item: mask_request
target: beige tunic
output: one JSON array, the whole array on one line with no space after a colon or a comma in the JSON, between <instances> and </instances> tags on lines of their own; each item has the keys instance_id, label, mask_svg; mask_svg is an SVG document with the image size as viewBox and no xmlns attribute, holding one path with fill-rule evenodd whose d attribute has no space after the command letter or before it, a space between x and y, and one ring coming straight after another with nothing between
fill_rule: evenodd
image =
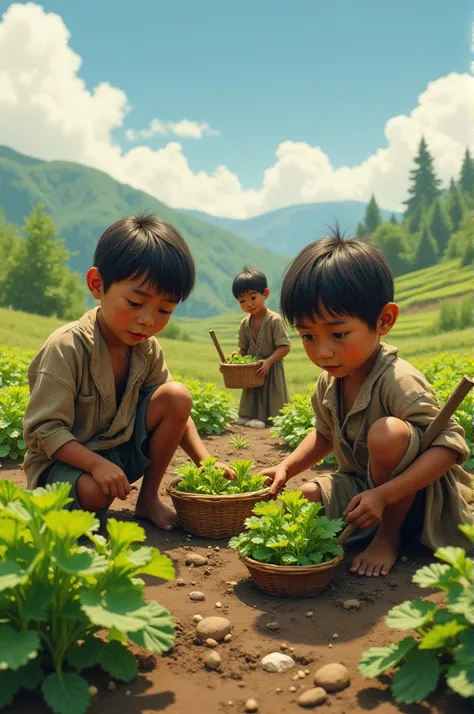
<instances>
[{"instance_id":1,"label":"beige tunic","mask_svg":"<svg viewBox=\"0 0 474 714\"><path fill-rule=\"evenodd\" d=\"M28 377L31 396L24 418L24 440L28 447L24 461L28 487L34 488L40 475L53 461L53 454L66 443L75 440L94 452L116 447L129 441L133 432L137 404L140 390L159 386L172 380L161 347L154 337L132 346L128 379L120 404L116 403L115 381L108 349L97 323L98 307L86 313L80 320L64 326L52 333L29 366Z\"/></svg>"},{"instance_id":2,"label":"beige tunic","mask_svg":"<svg viewBox=\"0 0 474 714\"><path fill-rule=\"evenodd\" d=\"M370 427L379 417L394 416L407 422L411 433L410 443L404 458L392 475L397 476L418 456L424 431L440 410L437 400L426 378L410 364L397 356L398 349L382 343L380 352L352 407L341 424L339 419L337 379L325 372L320 375L313 394L312 403L316 418L316 430L332 442L339 472L314 479L320 486L328 518L340 517L351 498L359 491L372 487L367 440ZM464 439L464 429L452 418L431 445L448 447L458 452L457 463L446 473L426 488L426 502L421 542L433 550L440 546L453 545L468 546L468 541L456 526L474 521L467 505L474 495L472 479L460 465L469 458L469 450Z\"/></svg>"},{"instance_id":3,"label":"beige tunic","mask_svg":"<svg viewBox=\"0 0 474 714\"><path fill-rule=\"evenodd\" d=\"M289 400L289 397L282 360L271 366L269 371L265 377L265 382L262 387L243 389L239 409L239 416L267 422L269 417L277 416L280 410ZM242 320L239 331L238 344L241 353L245 355L249 354L264 359L272 355L278 346L290 346L290 341L282 320L278 314L267 309L266 313L256 339L254 339L251 329L252 316L249 315Z\"/></svg>"}]
</instances>

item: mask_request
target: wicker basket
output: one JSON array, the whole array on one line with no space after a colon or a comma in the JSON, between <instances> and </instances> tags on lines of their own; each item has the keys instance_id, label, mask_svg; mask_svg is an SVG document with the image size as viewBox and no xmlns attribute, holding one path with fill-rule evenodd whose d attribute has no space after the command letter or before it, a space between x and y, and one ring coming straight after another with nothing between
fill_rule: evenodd
<instances>
[{"instance_id":1,"label":"wicker basket","mask_svg":"<svg viewBox=\"0 0 474 714\"><path fill-rule=\"evenodd\" d=\"M306 567L302 566L284 566L262 563L247 557L241 557L242 561L246 566L257 587L265 593L282 597L309 597L319 594L327 587L333 575L335 569L344 557L342 553L332 560L321 564Z\"/></svg>"},{"instance_id":2,"label":"wicker basket","mask_svg":"<svg viewBox=\"0 0 474 714\"><path fill-rule=\"evenodd\" d=\"M257 376L256 371L260 365L260 361L255 363L243 364L238 364L220 363L220 367L223 374L225 386L228 388L234 388L238 389L247 388L251 388L263 386L265 380L265 376Z\"/></svg>"},{"instance_id":3,"label":"wicker basket","mask_svg":"<svg viewBox=\"0 0 474 714\"><path fill-rule=\"evenodd\" d=\"M177 514L180 523L186 531L194 535L218 539L231 537L240 533L244 530L244 522L246 518L252 515L252 510L256 503L270 499L269 487L258 491L242 494L220 495L211 495L193 494L175 490L174 486L181 480L177 478L170 483L168 490Z\"/></svg>"}]
</instances>

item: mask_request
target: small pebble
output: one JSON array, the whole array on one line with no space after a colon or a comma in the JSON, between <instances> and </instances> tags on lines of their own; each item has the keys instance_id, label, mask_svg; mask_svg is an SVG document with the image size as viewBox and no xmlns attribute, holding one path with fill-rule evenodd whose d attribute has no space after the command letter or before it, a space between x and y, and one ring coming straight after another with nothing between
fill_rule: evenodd
<instances>
[{"instance_id":1,"label":"small pebble","mask_svg":"<svg viewBox=\"0 0 474 714\"><path fill-rule=\"evenodd\" d=\"M299 679L298 674L296 674L292 676L292 680L295 681L297 681Z\"/></svg>"},{"instance_id":2,"label":"small pebble","mask_svg":"<svg viewBox=\"0 0 474 714\"><path fill-rule=\"evenodd\" d=\"M269 631L277 631L280 629L280 625L279 622L275 621L271 621L271 622L266 623L265 628Z\"/></svg>"},{"instance_id":3,"label":"small pebble","mask_svg":"<svg viewBox=\"0 0 474 714\"><path fill-rule=\"evenodd\" d=\"M243 688L247 685L244 684L246 683L242 681L238 681L237 686L241 688Z\"/></svg>"},{"instance_id":4,"label":"small pebble","mask_svg":"<svg viewBox=\"0 0 474 714\"><path fill-rule=\"evenodd\" d=\"M275 693L278 694L282 693L283 690L280 688L276 688Z\"/></svg>"},{"instance_id":5,"label":"small pebble","mask_svg":"<svg viewBox=\"0 0 474 714\"><path fill-rule=\"evenodd\" d=\"M238 584L237 581L230 581L228 584L231 586L235 587Z\"/></svg>"},{"instance_id":6,"label":"small pebble","mask_svg":"<svg viewBox=\"0 0 474 714\"><path fill-rule=\"evenodd\" d=\"M185 581L182 579L178 579L176 582L176 586L178 587L182 587L185 586Z\"/></svg>"},{"instance_id":7,"label":"small pebble","mask_svg":"<svg viewBox=\"0 0 474 714\"><path fill-rule=\"evenodd\" d=\"M324 703L327 699L327 694L325 690L321 687L317 687L308 690L302 693L298 698L297 702L301 707L310 708Z\"/></svg>"},{"instance_id":8,"label":"small pebble","mask_svg":"<svg viewBox=\"0 0 474 714\"><path fill-rule=\"evenodd\" d=\"M404 556L401 556L400 560L403 562L407 562L408 560L407 556L403 555Z\"/></svg>"},{"instance_id":9,"label":"small pebble","mask_svg":"<svg viewBox=\"0 0 474 714\"><path fill-rule=\"evenodd\" d=\"M333 648L331 647L333 646L331 642L328 646L329 648Z\"/></svg>"},{"instance_id":10,"label":"small pebble","mask_svg":"<svg viewBox=\"0 0 474 714\"><path fill-rule=\"evenodd\" d=\"M340 663L331 663L319 668L314 675L314 683L316 686L323 687L325 691L330 693L339 691L350 685L350 674L348 669Z\"/></svg>"},{"instance_id":11,"label":"small pebble","mask_svg":"<svg viewBox=\"0 0 474 714\"><path fill-rule=\"evenodd\" d=\"M125 694L127 695L125 696L131 696L131 690L126 690Z\"/></svg>"},{"instance_id":12,"label":"small pebble","mask_svg":"<svg viewBox=\"0 0 474 714\"><path fill-rule=\"evenodd\" d=\"M96 696L98 693L98 689L96 686L92 685L88 687L88 691L90 695L91 696Z\"/></svg>"},{"instance_id":13,"label":"small pebble","mask_svg":"<svg viewBox=\"0 0 474 714\"><path fill-rule=\"evenodd\" d=\"M196 585L196 582L195 581L191 581L191 585L194 586Z\"/></svg>"},{"instance_id":14,"label":"small pebble","mask_svg":"<svg viewBox=\"0 0 474 714\"><path fill-rule=\"evenodd\" d=\"M229 632L224 638L224 642L228 643L232 641L232 636Z\"/></svg>"},{"instance_id":15,"label":"small pebble","mask_svg":"<svg viewBox=\"0 0 474 714\"><path fill-rule=\"evenodd\" d=\"M312 617L314 613L312 612L314 611L309 611L306 613L306 617Z\"/></svg>"},{"instance_id":16,"label":"small pebble","mask_svg":"<svg viewBox=\"0 0 474 714\"><path fill-rule=\"evenodd\" d=\"M232 707L234 703L233 702L232 700L228 700L227 705Z\"/></svg>"},{"instance_id":17,"label":"small pebble","mask_svg":"<svg viewBox=\"0 0 474 714\"><path fill-rule=\"evenodd\" d=\"M293 647L290 647L289 650L289 652L294 653L294 651L295 651Z\"/></svg>"},{"instance_id":18,"label":"small pebble","mask_svg":"<svg viewBox=\"0 0 474 714\"><path fill-rule=\"evenodd\" d=\"M332 639L338 639L339 636L338 633L334 633L332 637L334 638Z\"/></svg>"},{"instance_id":19,"label":"small pebble","mask_svg":"<svg viewBox=\"0 0 474 714\"><path fill-rule=\"evenodd\" d=\"M191 553L185 557L185 563L188 567L192 565L195 567L199 567L208 564L208 558L199 554L195 553Z\"/></svg>"},{"instance_id":20,"label":"small pebble","mask_svg":"<svg viewBox=\"0 0 474 714\"><path fill-rule=\"evenodd\" d=\"M204 664L208 669L215 670L219 668L221 664L221 657L217 651L213 650L213 651L207 653L204 658Z\"/></svg>"},{"instance_id":21,"label":"small pebble","mask_svg":"<svg viewBox=\"0 0 474 714\"><path fill-rule=\"evenodd\" d=\"M206 599L204 594L202 592L198 591L192 591L189 595L190 599L193 601L203 601Z\"/></svg>"},{"instance_id":22,"label":"small pebble","mask_svg":"<svg viewBox=\"0 0 474 714\"><path fill-rule=\"evenodd\" d=\"M297 691L296 687L294 686L290 686L288 691L293 693Z\"/></svg>"},{"instance_id":23,"label":"small pebble","mask_svg":"<svg viewBox=\"0 0 474 714\"><path fill-rule=\"evenodd\" d=\"M222 603L220 602L216 602L215 606L216 608L220 608L222 607Z\"/></svg>"},{"instance_id":24,"label":"small pebble","mask_svg":"<svg viewBox=\"0 0 474 714\"><path fill-rule=\"evenodd\" d=\"M108 689L109 691L113 691L116 690L116 683L114 681L110 681L108 685Z\"/></svg>"},{"instance_id":25,"label":"small pebble","mask_svg":"<svg viewBox=\"0 0 474 714\"><path fill-rule=\"evenodd\" d=\"M258 711L258 702L254 699L248 699L245 704L245 712L254 712Z\"/></svg>"},{"instance_id":26,"label":"small pebble","mask_svg":"<svg viewBox=\"0 0 474 714\"><path fill-rule=\"evenodd\" d=\"M220 550L220 549L217 545L214 549L215 552L219 552Z\"/></svg>"},{"instance_id":27,"label":"small pebble","mask_svg":"<svg viewBox=\"0 0 474 714\"><path fill-rule=\"evenodd\" d=\"M287 643L281 643L280 645L280 649L284 651L288 649L288 647Z\"/></svg>"},{"instance_id":28,"label":"small pebble","mask_svg":"<svg viewBox=\"0 0 474 714\"><path fill-rule=\"evenodd\" d=\"M306 669L305 671L304 669L305 675L309 675L310 674L310 670Z\"/></svg>"},{"instance_id":29,"label":"small pebble","mask_svg":"<svg viewBox=\"0 0 474 714\"><path fill-rule=\"evenodd\" d=\"M205 641L206 646L211 647L209 648L214 648L218 646L218 642L215 639L211 638L207 638Z\"/></svg>"},{"instance_id":30,"label":"small pebble","mask_svg":"<svg viewBox=\"0 0 474 714\"><path fill-rule=\"evenodd\" d=\"M212 550L212 546L210 544L208 547L209 550Z\"/></svg>"},{"instance_id":31,"label":"small pebble","mask_svg":"<svg viewBox=\"0 0 474 714\"><path fill-rule=\"evenodd\" d=\"M343 602L343 607L345 610L358 609L360 608L361 604L359 600L355 599L348 599Z\"/></svg>"},{"instance_id":32,"label":"small pebble","mask_svg":"<svg viewBox=\"0 0 474 714\"><path fill-rule=\"evenodd\" d=\"M299 670L297 674L298 678L300 679L304 679L306 675L304 671L300 670Z\"/></svg>"}]
</instances>

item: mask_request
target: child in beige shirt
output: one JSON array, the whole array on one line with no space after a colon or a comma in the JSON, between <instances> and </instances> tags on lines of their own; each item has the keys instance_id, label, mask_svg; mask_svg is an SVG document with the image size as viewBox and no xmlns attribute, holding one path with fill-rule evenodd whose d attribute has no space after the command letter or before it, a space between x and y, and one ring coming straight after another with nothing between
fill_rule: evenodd
<instances>
[{"instance_id":1,"label":"child in beige shirt","mask_svg":"<svg viewBox=\"0 0 474 714\"><path fill-rule=\"evenodd\" d=\"M304 247L286 272L281 291L282 314L297 328L309 359L322 370L314 391L312 402L317 425L291 455L276 466L264 471L272 483L271 490L276 494L291 477L314 465L333 451L339 465L336 473L318 476L300 489L309 500L321 502L329 518L345 516L345 521L363 529L357 536L376 533L367 548L353 560L351 572L368 576L387 575L396 560L403 537L416 538L432 549L446 545L469 546L457 525L473 522L467 502L472 494L472 481L460 464L467 460L469 453L461 426L452 418L425 453L419 454L423 433L439 411L438 403L425 377L409 363L399 358L396 349L381 342L395 324L399 311L394 299L393 277L381 252L360 240L344 240L338 234Z\"/></svg>"}]
</instances>

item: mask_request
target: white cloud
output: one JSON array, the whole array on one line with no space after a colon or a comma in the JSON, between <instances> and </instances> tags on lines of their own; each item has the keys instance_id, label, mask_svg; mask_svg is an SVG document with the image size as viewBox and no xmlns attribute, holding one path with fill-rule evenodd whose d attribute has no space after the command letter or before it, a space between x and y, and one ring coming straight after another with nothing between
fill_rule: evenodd
<instances>
[{"instance_id":1,"label":"white cloud","mask_svg":"<svg viewBox=\"0 0 474 714\"><path fill-rule=\"evenodd\" d=\"M129 129L126 132L126 138L131 141L137 141L143 138L148 139L158 135L172 134L181 138L200 139L204 136L217 136L220 132L212 128L208 122L199 122L186 119L176 122L165 122L156 118L152 120L147 128L141 130Z\"/></svg>"},{"instance_id":2,"label":"white cloud","mask_svg":"<svg viewBox=\"0 0 474 714\"><path fill-rule=\"evenodd\" d=\"M90 90L78 76L81 59L69 46L69 33L61 17L33 3L13 4L4 14L0 28L0 142L27 154L46 159L72 160L103 170L118 180L150 193L171 206L200 209L218 215L243 218L291 204L344 199L368 200L373 191L382 207L399 210L407 192L408 176L419 141L423 133L434 157L437 173L444 183L457 174L466 145L474 149L474 76L453 73L431 82L418 98L418 102L410 114L392 117L385 125L386 145L357 166L334 169L326 153L318 146L286 140L277 147L274 164L264 171L261 187L251 189L243 188L237 175L222 164L209 173L191 170L180 143L173 139L158 151L141 144L125 151L112 139L114 130L122 126L130 109L124 91L105 82ZM165 122L155 118L145 130L129 130L128 138L136 142L154 135L197 136L213 132L209 124L190 121Z\"/></svg>"}]
</instances>

